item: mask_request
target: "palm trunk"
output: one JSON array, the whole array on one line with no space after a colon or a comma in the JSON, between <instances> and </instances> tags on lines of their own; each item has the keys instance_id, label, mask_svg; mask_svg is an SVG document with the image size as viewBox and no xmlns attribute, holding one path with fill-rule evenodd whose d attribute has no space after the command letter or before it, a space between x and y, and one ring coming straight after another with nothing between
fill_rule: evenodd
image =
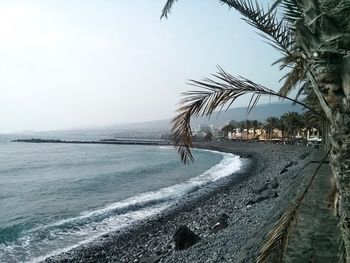
<instances>
[{"instance_id":1,"label":"palm trunk","mask_svg":"<svg viewBox=\"0 0 350 263\"><path fill-rule=\"evenodd\" d=\"M350 56L348 56L343 58L343 72L341 72L341 77L333 72L327 71L327 74L320 74L317 80L320 84L323 90L323 96L329 108L331 116L329 119L331 123L329 133L329 138L331 150L331 165L333 173L333 177L336 184L335 209L336 213L340 220L340 231L342 236L343 246L344 262L350 263Z\"/></svg>"},{"instance_id":2,"label":"palm trunk","mask_svg":"<svg viewBox=\"0 0 350 263\"><path fill-rule=\"evenodd\" d=\"M335 179L337 191L335 199L335 204L336 212L340 219L340 229L342 236L345 254L346 262L350 262L350 136L349 132L350 122L350 115L342 116L347 119L348 126L344 127L333 127L330 134L331 144L331 165L333 172L334 179ZM344 128L347 128L348 130L347 134L342 132Z\"/></svg>"},{"instance_id":3,"label":"palm trunk","mask_svg":"<svg viewBox=\"0 0 350 263\"><path fill-rule=\"evenodd\" d=\"M329 138L328 136L330 132L329 131L329 123L328 123L325 121L323 121L322 124L322 130L321 128L322 135L321 133L322 139L322 146L325 151L328 151L329 149L330 143Z\"/></svg>"},{"instance_id":4,"label":"palm trunk","mask_svg":"<svg viewBox=\"0 0 350 263\"><path fill-rule=\"evenodd\" d=\"M343 82L335 86L342 92L334 93L332 90L327 94L330 101L337 102L333 104L330 103L332 111L332 120L330 130L331 160L331 164L336 184L337 191L336 195L336 212L340 219L340 227L345 255L344 261L350 263L350 57L348 56L347 60L348 67L345 67L347 70L343 76Z\"/></svg>"}]
</instances>

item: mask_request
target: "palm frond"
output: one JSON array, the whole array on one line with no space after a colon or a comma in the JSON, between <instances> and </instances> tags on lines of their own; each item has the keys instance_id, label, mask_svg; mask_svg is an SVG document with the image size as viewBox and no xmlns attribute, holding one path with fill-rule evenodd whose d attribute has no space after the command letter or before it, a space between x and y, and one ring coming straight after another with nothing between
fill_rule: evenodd
<instances>
[{"instance_id":1,"label":"palm frond","mask_svg":"<svg viewBox=\"0 0 350 263\"><path fill-rule=\"evenodd\" d=\"M301 200L298 200L299 202L297 202L288 208L279 220L271 232L270 232L264 245L260 251L258 256L256 260L257 263L278 262L283 262L282 259L288 243L289 238L293 229L296 224L300 202Z\"/></svg>"},{"instance_id":2,"label":"palm frond","mask_svg":"<svg viewBox=\"0 0 350 263\"><path fill-rule=\"evenodd\" d=\"M280 5L283 0L275 0L275 1L269 9L269 13L274 12L272 11L276 11L275 10L278 6L279 5Z\"/></svg>"},{"instance_id":3,"label":"palm frond","mask_svg":"<svg viewBox=\"0 0 350 263\"><path fill-rule=\"evenodd\" d=\"M319 170L324 162L328 156L330 151L328 151L319 164L311 178L305 189L292 205L289 206L275 225L268 235L266 240L262 247L256 260L256 263L279 262L283 262L283 256L285 253L293 229L297 223L297 220L300 206L312 184Z\"/></svg>"},{"instance_id":4,"label":"palm frond","mask_svg":"<svg viewBox=\"0 0 350 263\"><path fill-rule=\"evenodd\" d=\"M294 63L295 58L290 56L284 56L280 58L271 64L273 66L277 64L281 64L280 69L282 69L292 64L293 63Z\"/></svg>"},{"instance_id":5,"label":"palm frond","mask_svg":"<svg viewBox=\"0 0 350 263\"><path fill-rule=\"evenodd\" d=\"M284 10L284 17L292 24L293 24L298 20L303 18L302 1L294 0L283 0L281 4Z\"/></svg>"},{"instance_id":6,"label":"palm frond","mask_svg":"<svg viewBox=\"0 0 350 263\"><path fill-rule=\"evenodd\" d=\"M328 121L332 119L332 113L330 108L322 92L320 87L315 78L313 74L309 69L306 73L307 77L309 80L318 99L319 103L323 110L326 116Z\"/></svg>"},{"instance_id":7,"label":"palm frond","mask_svg":"<svg viewBox=\"0 0 350 263\"><path fill-rule=\"evenodd\" d=\"M286 21L278 19L276 10L272 10L266 11L256 2L249 0L244 1L242 0L220 0L220 2L229 6L229 8L234 8L243 15L243 19L250 25L259 30L261 36L268 40L268 43L278 50L284 54L290 54L289 50L291 46L294 42L291 29L286 22Z\"/></svg>"},{"instance_id":8,"label":"palm frond","mask_svg":"<svg viewBox=\"0 0 350 263\"><path fill-rule=\"evenodd\" d=\"M275 64L280 64L279 69L282 70L289 67L290 68L294 67L295 65L296 64L303 65L304 59L302 53L298 51L292 51L291 49L290 55L287 55L282 57L278 59L274 62L273 61L272 66L277 65Z\"/></svg>"},{"instance_id":9,"label":"palm frond","mask_svg":"<svg viewBox=\"0 0 350 263\"><path fill-rule=\"evenodd\" d=\"M310 81L309 80L304 82L301 86L299 91L297 95L298 97L298 94L302 94L304 97L303 99L304 103L314 110L315 112L306 112L305 115L312 116L312 121L319 124L324 122L327 118L324 111L322 107L320 106L319 101ZM322 125L315 125L315 128L319 127L320 130ZM320 114L315 114L316 111Z\"/></svg>"},{"instance_id":10,"label":"palm frond","mask_svg":"<svg viewBox=\"0 0 350 263\"><path fill-rule=\"evenodd\" d=\"M167 0L167 1L164 7L163 8L161 15L160 19L161 18L162 19L163 18L167 18L170 13L171 10L173 5L177 0Z\"/></svg>"},{"instance_id":11,"label":"palm frond","mask_svg":"<svg viewBox=\"0 0 350 263\"><path fill-rule=\"evenodd\" d=\"M191 152L192 144L192 131L190 125L191 117L205 116L210 117L216 109L222 110L225 105L227 110L234 101L243 95L250 94L251 96L250 102L248 106L247 113L249 113L263 95L268 96L275 96L295 102L312 111L315 111L303 103L282 95L261 85L255 83L245 78L241 77L237 78L224 71L222 68L218 67L218 73L212 75L216 80L208 78L202 81L191 80L189 84L200 88L200 90L191 91L183 93L184 98L180 102L181 107L177 110L177 114L172 121L172 135L176 146L181 158L184 163L188 163L194 160Z\"/></svg>"},{"instance_id":12,"label":"palm frond","mask_svg":"<svg viewBox=\"0 0 350 263\"><path fill-rule=\"evenodd\" d=\"M284 96L287 96L296 86L299 83L304 79L305 75L305 69L301 66L297 64L296 64L293 69L282 78L282 79L286 78L285 79L283 86L280 89L278 93Z\"/></svg>"},{"instance_id":13,"label":"palm frond","mask_svg":"<svg viewBox=\"0 0 350 263\"><path fill-rule=\"evenodd\" d=\"M308 91L312 89L312 87L310 81L308 81L308 80L304 82L300 87L295 97L295 100L298 100L299 99L301 95L306 94L307 94Z\"/></svg>"},{"instance_id":14,"label":"palm frond","mask_svg":"<svg viewBox=\"0 0 350 263\"><path fill-rule=\"evenodd\" d=\"M346 262L346 251L344 241L342 238L339 238L339 252L338 256L339 258L339 262ZM341 226L341 222L339 222L338 227L340 230Z\"/></svg>"}]
</instances>

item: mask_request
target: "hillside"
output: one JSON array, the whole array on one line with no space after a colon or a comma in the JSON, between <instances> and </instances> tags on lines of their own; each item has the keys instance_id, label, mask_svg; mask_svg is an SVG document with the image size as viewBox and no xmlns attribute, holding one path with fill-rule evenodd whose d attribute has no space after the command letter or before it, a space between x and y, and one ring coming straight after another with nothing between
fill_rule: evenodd
<instances>
[{"instance_id":1,"label":"hillside","mask_svg":"<svg viewBox=\"0 0 350 263\"><path fill-rule=\"evenodd\" d=\"M294 106L290 103L272 103L268 104L257 105L247 116L247 107L232 108L222 112L215 112L209 120L205 117L201 117L192 119L191 124L192 127L196 127L200 124L206 124L210 125L212 124L218 127L225 125L227 121L233 120L238 121L249 119L254 119L263 122L270 116L280 117L285 113L289 111L293 111L301 113L303 111L302 107L298 105ZM147 122L129 124L120 126L106 127L105 128L118 130L123 129L134 129L157 130L166 130L170 129L170 125L171 119L167 119L165 120L159 120Z\"/></svg>"},{"instance_id":2,"label":"hillside","mask_svg":"<svg viewBox=\"0 0 350 263\"><path fill-rule=\"evenodd\" d=\"M200 124L214 125L217 127L225 126L226 122L231 120L240 121L247 119L255 119L259 121L264 122L268 117L273 116L279 117L289 111L303 112L302 106L294 106L290 103L273 103L258 105L247 115L247 107L242 107L229 109L220 113L215 112L210 119L203 117L193 119L191 124L194 129ZM79 129L47 133L51 135L66 134L75 135L77 134L82 135L86 134L93 135L99 135L119 137L157 137L162 133L168 133L171 127L171 119L167 119L163 120L159 120L146 122L135 123L120 125L115 125L85 129Z\"/></svg>"}]
</instances>

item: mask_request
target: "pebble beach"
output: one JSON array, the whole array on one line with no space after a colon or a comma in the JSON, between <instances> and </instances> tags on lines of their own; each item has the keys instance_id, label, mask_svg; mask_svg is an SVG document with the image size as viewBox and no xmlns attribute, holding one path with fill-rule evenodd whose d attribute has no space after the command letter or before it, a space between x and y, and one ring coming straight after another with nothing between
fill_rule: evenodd
<instances>
[{"instance_id":1,"label":"pebble beach","mask_svg":"<svg viewBox=\"0 0 350 263\"><path fill-rule=\"evenodd\" d=\"M304 177L303 171L310 162L312 149L304 146L253 143L243 142L209 142L194 145L194 147L237 154L242 158L243 168L230 176L219 180L187 195L163 212L124 229L104 235L92 242L69 251L46 259L45 262L188 262L253 262L258 252L263 239L289 203L295 198L296 191ZM184 250L175 250L173 235L180 226L185 226L199 236L198 242ZM217 228L218 222L222 222L226 223Z\"/></svg>"}]
</instances>

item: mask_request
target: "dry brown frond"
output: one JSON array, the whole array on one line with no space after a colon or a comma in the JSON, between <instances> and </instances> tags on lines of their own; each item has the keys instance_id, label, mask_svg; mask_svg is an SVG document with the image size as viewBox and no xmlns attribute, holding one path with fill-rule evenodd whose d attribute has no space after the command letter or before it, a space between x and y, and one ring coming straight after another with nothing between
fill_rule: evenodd
<instances>
[{"instance_id":1,"label":"dry brown frond","mask_svg":"<svg viewBox=\"0 0 350 263\"><path fill-rule=\"evenodd\" d=\"M278 262L282 262L283 255L287 247L288 241L293 228L296 224L300 202L302 201L299 199L286 210L273 229L269 234L266 241L260 251L258 256L256 260L257 263Z\"/></svg>"},{"instance_id":2,"label":"dry brown frond","mask_svg":"<svg viewBox=\"0 0 350 263\"><path fill-rule=\"evenodd\" d=\"M297 220L300 206L312 184L320 168L328 156L329 154L329 150L321 161L311 178L310 181L301 195L297 198L295 202L289 206L275 225L268 235L266 240L262 247L256 260L257 263L278 262L283 262L283 256L287 248L290 236L292 232L294 227L297 223Z\"/></svg>"}]
</instances>

